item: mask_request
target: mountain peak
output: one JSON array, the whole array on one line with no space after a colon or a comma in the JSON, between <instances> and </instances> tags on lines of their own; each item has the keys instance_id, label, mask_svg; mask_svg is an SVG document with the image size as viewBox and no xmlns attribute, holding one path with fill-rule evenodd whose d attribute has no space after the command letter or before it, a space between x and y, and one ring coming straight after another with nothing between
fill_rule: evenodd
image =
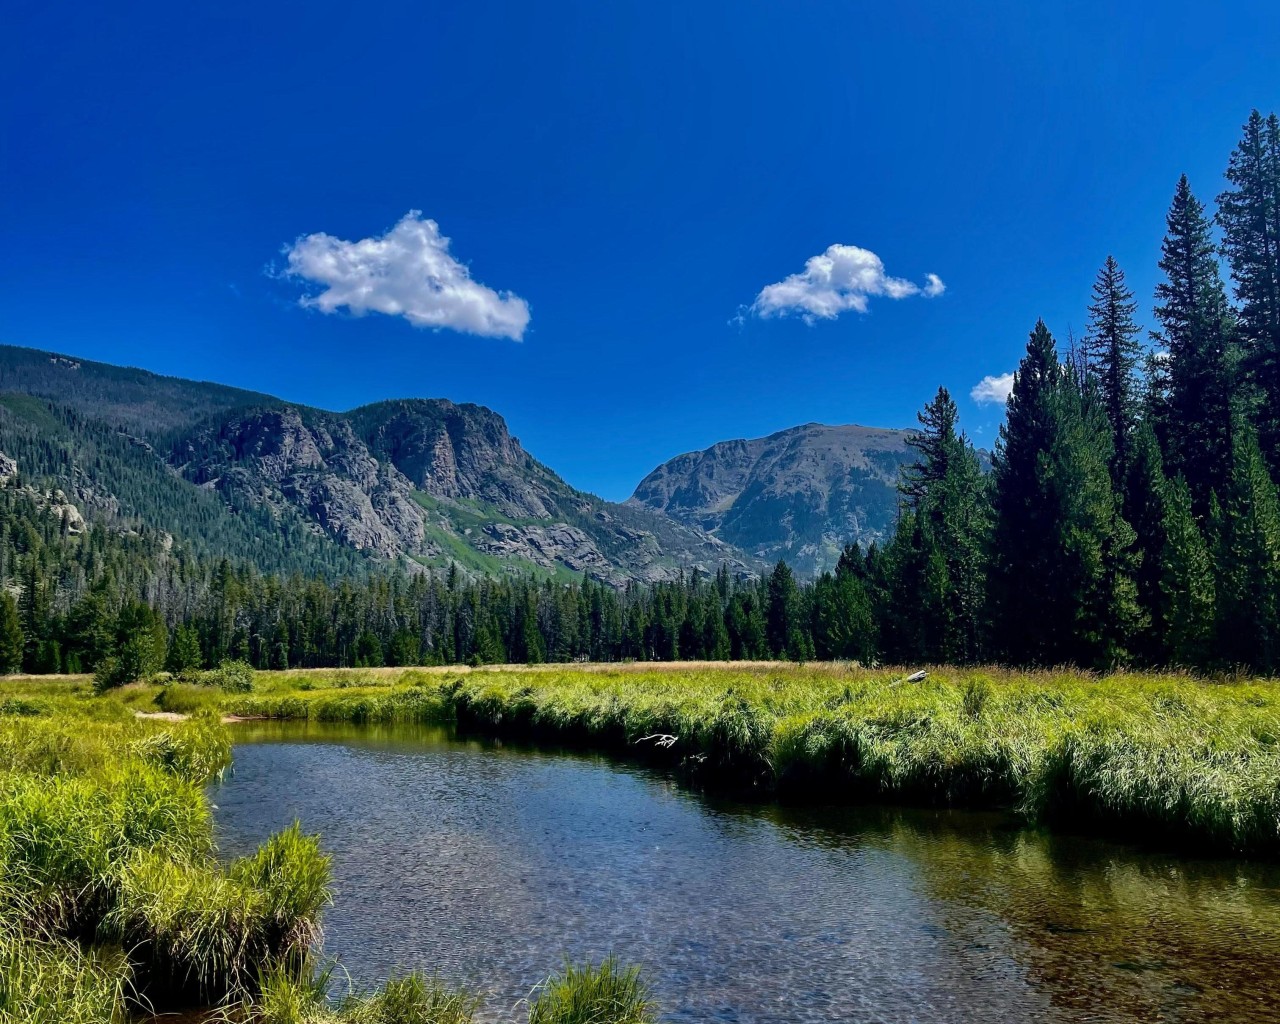
<instances>
[{"instance_id":1,"label":"mountain peak","mask_svg":"<svg viewBox=\"0 0 1280 1024\"><path fill-rule=\"evenodd\" d=\"M897 478L901 466L913 457L906 443L909 431L851 425L832 425L810 422L759 438L719 442L701 451L684 454L660 466L643 479L627 504L657 510L767 561L785 558L802 572L815 572L832 567L846 543L882 540L890 533L897 514Z\"/></svg>"}]
</instances>

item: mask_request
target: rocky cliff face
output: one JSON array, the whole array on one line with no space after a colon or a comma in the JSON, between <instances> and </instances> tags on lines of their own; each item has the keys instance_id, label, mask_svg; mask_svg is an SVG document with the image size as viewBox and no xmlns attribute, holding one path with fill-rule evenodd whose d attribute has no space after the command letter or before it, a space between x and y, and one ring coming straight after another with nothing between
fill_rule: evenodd
<instances>
[{"instance_id":1,"label":"rocky cliff face","mask_svg":"<svg viewBox=\"0 0 1280 1024\"><path fill-rule=\"evenodd\" d=\"M832 567L846 543L887 539L896 517L898 474L902 465L911 461L912 453L906 445L907 431L850 426L807 424L758 439L724 441L705 450L682 455L658 467L640 483L628 504L661 512L686 525L694 526L767 562L783 557L799 571L809 574Z\"/></svg>"},{"instance_id":2,"label":"rocky cliff face","mask_svg":"<svg viewBox=\"0 0 1280 1024\"><path fill-rule=\"evenodd\" d=\"M383 557L439 566L454 560L475 570L534 569L556 574L566 570L616 584L674 578L680 570L695 567L709 573L725 562L746 573L758 567L730 547L698 530L644 509L617 506L575 490L524 451L501 417L486 408L440 400L410 400L379 403L342 415L288 406L272 406L215 418L173 445L168 462L193 484L218 491L233 508L268 508L275 516L293 519L341 544Z\"/></svg>"}]
</instances>

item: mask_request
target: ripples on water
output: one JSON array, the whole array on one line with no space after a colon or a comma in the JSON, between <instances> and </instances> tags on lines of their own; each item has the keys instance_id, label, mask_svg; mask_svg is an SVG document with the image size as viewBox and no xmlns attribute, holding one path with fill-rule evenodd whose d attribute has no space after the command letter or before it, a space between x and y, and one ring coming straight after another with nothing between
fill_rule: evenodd
<instances>
[{"instance_id":1,"label":"ripples on water","mask_svg":"<svg viewBox=\"0 0 1280 1024\"><path fill-rule=\"evenodd\" d=\"M1280 870L1268 866L1177 860L1091 840L1053 837L1018 829L997 816L950 812L757 806L703 798L658 775L600 759L455 741L444 730L279 724L240 726L234 776L215 793L220 848L227 856L244 852L296 817L333 852L337 899L326 915L326 945L358 984L369 985L397 969L423 969L486 991L485 1020L522 1020L521 1000L566 958L597 960L609 953L643 966L668 1020L784 1024L815 1022L942 1022L1280 1021Z\"/></svg>"}]
</instances>

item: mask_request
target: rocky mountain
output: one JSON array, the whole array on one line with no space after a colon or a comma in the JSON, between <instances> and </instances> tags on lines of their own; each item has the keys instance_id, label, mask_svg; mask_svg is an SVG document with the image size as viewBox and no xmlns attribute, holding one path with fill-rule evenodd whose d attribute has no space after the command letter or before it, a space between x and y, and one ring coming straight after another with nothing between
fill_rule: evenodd
<instances>
[{"instance_id":1,"label":"rocky mountain","mask_svg":"<svg viewBox=\"0 0 1280 1024\"><path fill-rule=\"evenodd\" d=\"M0 449L46 489L57 488L79 499L87 513L118 523L167 531L208 554L251 560L267 570L348 572L372 564L441 567L454 563L475 572L525 571L549 577L585 576L615 584L671 579L692 566L711 573L723 563L742 573L757 570L758 563L702 530L642 507L613 504L576 490L526 452L498 414L480 406L422 399L382 402L342 414L295 405L268 396L31 350L0 346Z\"/></svg>"},{"instance_id":2,"label":"rocky mountain","mask_svg":"<svg viewBox=\"0 0 1280 1024\"><path fill-rule=\"evenodd\" d=\"M757 439L724 441L705 450L682 455L658 467L641 481L627 505L661 512L682 524L699 529L766 562L784 558L801 574L812 574L833 567L843 547L850 542L882 541L890 535L897 511L897 481L901 466L913 460L905 441L909 431L809 423Z\"/></svg>"}]
</instances>

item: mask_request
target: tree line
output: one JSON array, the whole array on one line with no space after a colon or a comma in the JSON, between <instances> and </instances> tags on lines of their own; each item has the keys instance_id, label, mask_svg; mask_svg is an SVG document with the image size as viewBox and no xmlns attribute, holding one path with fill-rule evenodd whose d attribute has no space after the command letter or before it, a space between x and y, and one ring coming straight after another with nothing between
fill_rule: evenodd
<instances>
[{"instance_id":1,"label":"tree line","mask_svg":"<svg viewBox=\"0 0 1280 1024\"><path fill-rule=\"evenodd\" d=\"M36 491L12 485L0 492L0 671L89 671L109 659L124 676L244 660L258 667L689 659L854 659L858 661L1181 666L1207 670L1242 666L1270 674L1280 668L1280 152L1280 118L1253 113L1233 154L1212 216L1182 177L1168 209L1151 333L1144 337L1136 301L1117 262L1108 256L1094 281L1086 337L1062 350L1042 321L1035 325L1017 369L989 474L959 425L957 407L945 387L925 406L909 442L917 457L903 472L898 527L887 545L845 549L834 571L801 583L783 562L761 580L686 572L677 581L617 590L590 580L568 584L521 577L473 578L459 571L373 573L331 582L203 556L144 528L125 534L95 525L80 535L49 514Z\"/></svg>"}]
</instances>

